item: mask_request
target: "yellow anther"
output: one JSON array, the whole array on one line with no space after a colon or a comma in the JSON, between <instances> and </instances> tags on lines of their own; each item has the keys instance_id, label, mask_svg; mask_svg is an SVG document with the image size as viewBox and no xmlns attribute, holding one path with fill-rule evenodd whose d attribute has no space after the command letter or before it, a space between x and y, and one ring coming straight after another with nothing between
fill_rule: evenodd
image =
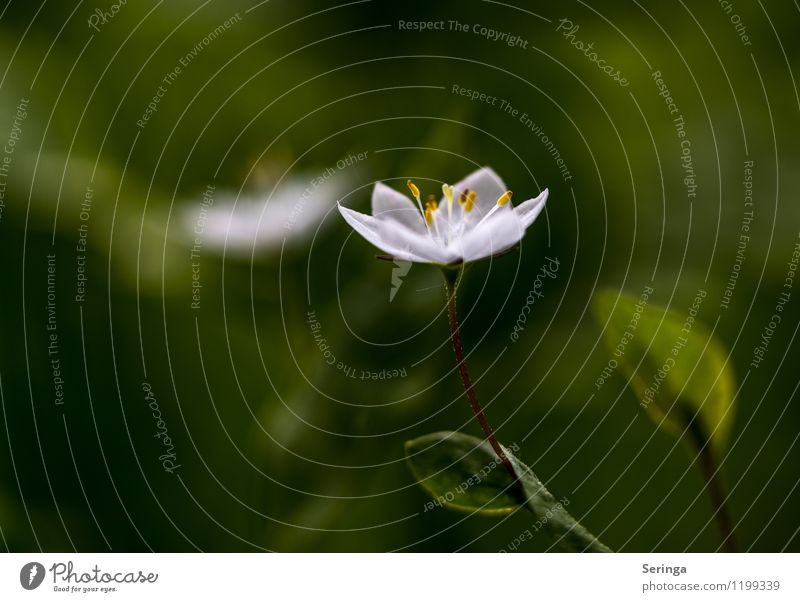
<instances>
[{"instance_id":1,"label":"yellow anther","mask_svg":"<svg viewBox=\"0 0 800 602\"><path fill-rule=\"evenodd\" d=\"M470 191L466 190L468 191L462 191L459 196L459 205L463 208L467 201L467 193Z\"/></svg>"},{"instance_id":2,"label":"yellow anther","mask_svg":"<svg viewBox=\"0 0 800 602\"><path fill-rule=\"evenodd\" d=\"M420 192L417 186L410 180L407 180L407 185L412 194L412 195L415 199L419 199L420 197Z\"/></svg>"},{"instance_id":3,"label":"yellow anther","mask_svg":"<svg viewBox=\"0 0 800 602\"><path fill-rule=\"evenodd\" d=\"M465 203L463 205L463 210L466 212L470 212L474 207L477 196L477 193L474 191L469 191L467 195Z\"/></svg>"},{"instance_id":4,"label":"yellow anther","mask_svg":"<svg viewBox=\"0 0 800 602\"><path fill-rule=\"evenodd\" d=\"M426 204L425 213L425 219L428 224L433 224L433 214L438 208L438 204L433 195L430 195L427 200Z\"/></svg>"},{"instance_id":5,"label":"yellow anther","mask_svg":"<svg viewBox=\"0 0 800 602\"><path fill-rule=\"evenodd\" d=\"M430 225L434 224L433 223L433 211L435 211L435 209L430 207L427 207L425 211L425 216L426 222Z\"/></svg>"},{"instance_id":6,"label":"yellow anther","mask_svg":"<svg viewBox=\"0 0 800 602\"><path fill-rule=\"evenodd\" d=\"M448 216L452 216L453 198L453 187L446 184L442 184L442 190L447 202Z\"/></svg>"},{"instance_id":7,"label":"yellow anther","mask_svg":"<svg viewBox=\"0 0 800 602\"><path fill-rule=\"evenodd\" d=\"M498 198L497 203L498 206L503 206L509 203L511 199L512 195L512 191L507 191L504 193Z\"/></svg>"},{"instance_id":8,"label":"yellow anther","mask_svg":"<svg viewBox=\"0 0 800 602\"><path fill-rule=\"evenodd\" d=\"M453 188L447 184L443 184L442 186L442 190L444 195L449 203L451 203L453 199Z\"/></svg>"}]
</instances>

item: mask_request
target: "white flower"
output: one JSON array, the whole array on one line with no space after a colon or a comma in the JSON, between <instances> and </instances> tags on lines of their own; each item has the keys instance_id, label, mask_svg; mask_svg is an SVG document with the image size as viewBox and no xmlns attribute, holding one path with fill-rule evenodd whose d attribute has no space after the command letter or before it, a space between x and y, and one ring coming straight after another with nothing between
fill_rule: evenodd
<instances>
[{"instance_id":1,"label":"white flower","mask_svg":"<svg viewBox=\"0 0 800 602\"><path fill-rule=\"evenodd\" d=\"M185 206L182 218L183 233L193 240L199 236L204 249L250 258L252 253L279 249L284 242L289 243L300 241L313 234L320 227L324 217L348 187L347 178L339 174L323 178L310 173L286 180L275 190L268 194L239 194L231 190L221 190L205 195L195 203Z\"/></svg>"},{"instance_id":2,"label":"white flower","mask_svg":"<svg viewBox=\"0 0 800 602\"><path fill-rule=\"evenodd\" d=\"M416 200L417 206L406 196L379 182L375 186L372 197L372 217L338 205L342 216L360 235L393 258L412 262L453 265L487 258L507 250L517 243L542 210L548 196L547 188L537 197L526 201L515 207L510 203L511 193L496 173L488 166L473 173L453 186L442 185L443 197L438 203L431 194L423 208L419 189L409 180L408 187Z\"/></svg>"}]
</instances>

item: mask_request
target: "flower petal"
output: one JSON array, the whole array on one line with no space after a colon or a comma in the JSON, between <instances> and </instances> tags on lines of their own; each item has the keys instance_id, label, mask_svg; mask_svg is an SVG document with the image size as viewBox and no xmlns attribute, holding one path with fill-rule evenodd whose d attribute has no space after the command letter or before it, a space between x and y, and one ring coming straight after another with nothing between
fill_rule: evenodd
<instances>
[{"instance_id":1,"label":"flower petal","mask_svg":"<svg viewBox=\"0 0 800 602\"><path fill-rule=\"evenodd\" d=\"M525 229L516 213L512 211L499 211L465 234L460 239L453 242L448 249L457 254L466 262L479 260L503 252L517 243L523 236Z\"/></svg>"},{"instance_id":2,"label":"flower petal","mask_svg":"<svg viewBox=\"0 0 800 602\"><path fill-rule=\"evenodd\" d=\"M482 217L495 206L496 202L507 190L506 185L491 167L484 167L472 173L462 180L454 185L456 200L461 193L470 190L474 191L477 195L474 209L470 212L470 216Z\"/></svg>"},{"instance_id":3,"label":"flower petal","mask_svg":"<svg viewBox=\"0 0 800 602\"><path fill-rule=\"evenodd\" d=\"M426 234L426 227L422 216L417 206L406 196L378 181L373 189L372 200L372 215L381 219L394 219L413 231L422 234Z\"/></svg>"},{"instance_id":4,"label":"flower petal","mask_svg":"<svg viewBox=\"0 0 800 602\"><path fill-rule=\"evenodd\" d=\"M515 207L514 210L521 222L523 227L527 229L536 219L544 207L550 192L546 188L540 195L535 198L526 201Z\"/></svg>"},{"instance_id":5,"label":"flower petal","mask_svg":"<svg viewBox=\"0 0 800 602\"><path fill-rule=\"evenodd\" d=\"M330 184L315 190L311 196L305 193L306 185L305 180L289 182L270 194L243 194L222 189L215 194L214 203L198 212L197 201L185 207L184 227L192 242L197 235L195 230L198 226L198 220L203 218L202 229L203 244L217 252L223 251L227 254L248 257L254 252L278 249L285 240L288 244L303 239L321 224L324 215L340 192L339 184Z\"/></svg>"},{"instance_id":6,"label":"flower petal","mask_svg":"<svg viewBox=\"0 0 800 602\"><path fill-rule=\"evenodd\" d=\"M393 257L407 261L423 263L449 263L452 259L441 246L426 234L419 234L411 230L395 220L386 220L363 214L339 205L339 210L343 217L354 230L372 244Z\"/></svg>"}]
</instances>

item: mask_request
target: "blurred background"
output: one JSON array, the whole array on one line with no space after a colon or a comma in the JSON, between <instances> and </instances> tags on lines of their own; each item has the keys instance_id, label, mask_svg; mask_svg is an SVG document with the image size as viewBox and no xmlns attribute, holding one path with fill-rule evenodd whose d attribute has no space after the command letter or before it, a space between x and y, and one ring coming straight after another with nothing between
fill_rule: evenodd
<instances>
[{"instance_id":1,"label":"blurred background","mask_svg":"<svg viewBox=\"0 0 800 602\"><path fill-rule=\"evenodd\" d=\"M720 545L702 480L684 446L645 417L621 373L602 374L611 357L589 303L599 288L637 295L652 286L651 301L685 314L699 288L708 292L697 317L715 330L737 374L736 417L722 466L741 547L753 551L798 551L798 301L791 262L800 230L797 73L800 9L792 2L677 3L631 2L504 3L485 1L427 3L270 1L8 2L0 12L0 195L0 406L0 547L10 551L494 551L504 549L534 522L521 512L500 519L429 509L402 456L404 441L440 429L479 434L461 389L449 341L441 273L430 265L394 266L344 224L335 203L368 212L372 185L379 180L401 191L412 177L426 195L486 164L498 171L519 202L550 188L547 207L514 253L469 267L459 296L462 336L477 391L501 441L518 453L582 523L616 551L714 551ZM546 279L516 342L510 337L541 268L555 258L559 270ZM763 340L782 292L790 292L780 324ZM551 541L540 532L518 546L523 551L547 550Z\"/></svg>"}]
</instances>

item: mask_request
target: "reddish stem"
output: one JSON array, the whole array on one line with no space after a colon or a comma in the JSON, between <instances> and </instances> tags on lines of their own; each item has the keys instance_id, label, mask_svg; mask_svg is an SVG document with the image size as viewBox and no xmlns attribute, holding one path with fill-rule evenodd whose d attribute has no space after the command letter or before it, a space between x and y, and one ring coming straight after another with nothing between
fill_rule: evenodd
<instances>
[{"instance_id":1,"label":"reddish stem","mask_svg":"<svg viewBox=\"0 0 800 602\"><path fill-rule=\"evenodd\" d=\"M722 539L722 546L727 552L736 553L739 549L731 516L725 503L725 495L720 470L715 451L712 447L711 442L697 418L691 410L687 410L683 403L678 406L684 413L689 426L689 435L699 453L699 467L706 483L706 490L709 496L714 514Z\"/></svg>"},{"instance_id":2,"label":"reddish stem","mask_svg":"<svg viewBox=\"0 0 800 602\"><path fill-rule=\"evenodd\" d=\"M723 540L722 545L727 552L735 553L739 551L738 543L736 539L733 524L725 502L725 497L719 470L709 441L700 451L700 467L707 484L707 489L712 505L717 523Z\"/></svg>"},{"instance_id":3,"label":"reddish stem","mask_svg":"<svg viewBox=\"0 0 800 602\"><path fill-rule=\"evenodd\" d=\"M445 269L445 275L447 294L448 315L452 342L461 379L467 395L471 408L492 448L506 469L516 482L517 477L516 473L504 450L497 440L478 400L471 381L465 360L459 332L456 303L456 282L459 271Z\"/></svg>"}]
</instances>

